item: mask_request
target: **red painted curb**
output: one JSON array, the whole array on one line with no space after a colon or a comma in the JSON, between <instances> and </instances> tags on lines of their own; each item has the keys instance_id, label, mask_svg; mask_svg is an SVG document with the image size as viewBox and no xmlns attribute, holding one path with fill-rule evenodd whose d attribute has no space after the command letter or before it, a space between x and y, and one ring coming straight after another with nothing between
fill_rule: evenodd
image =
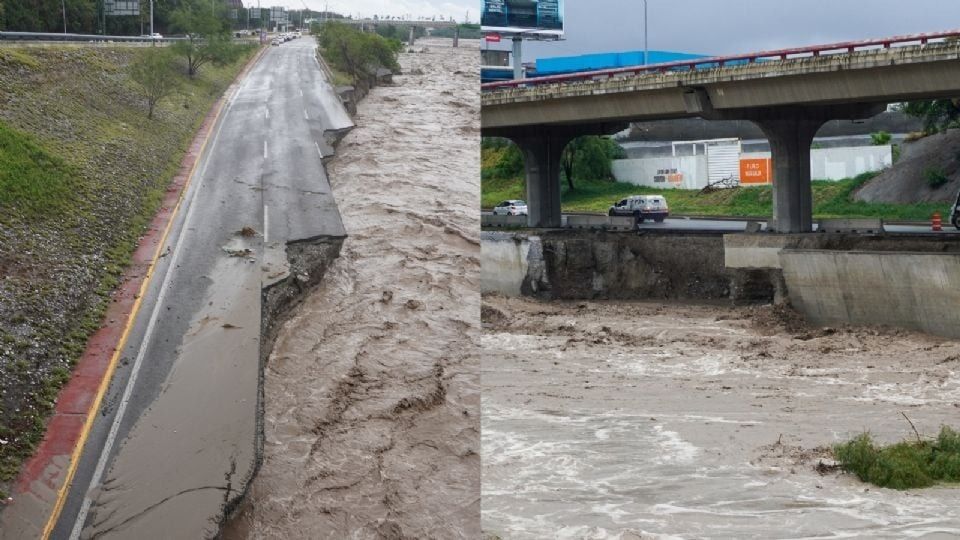
<instances>
[{"instance_id":1,"label":"red painted curb","mask_svg":"<svg viewBox=\"0 0 960 540\"><path fill-rule=\"evenodd\" d=\"M50 492L57 492L65 479L64 474L70 465L69 459L83 435L86 419L91 414L97 414L91 408L110 368L111 360L123 336L143 285L177 206L189 181L189 177L214 126L225 98L226 93L212 105L184 155L178 172L167 188L161 206L137 246L117 288L113 293L100 327L89 339L85 350L74 370L70 380L61 391L43 439L32 457L24 463L14 487L14 499L10 506L16 505L18 497L29 495L52 504ZM242 79L267 49L261 49L238 74L232 84ZM44 523L34 524L42 530Z\"/></svg>"}]
</instances>

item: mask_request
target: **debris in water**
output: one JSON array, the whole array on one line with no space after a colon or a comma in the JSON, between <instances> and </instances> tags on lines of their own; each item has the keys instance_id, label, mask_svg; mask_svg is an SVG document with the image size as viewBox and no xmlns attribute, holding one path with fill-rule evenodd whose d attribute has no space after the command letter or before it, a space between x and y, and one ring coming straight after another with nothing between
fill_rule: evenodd
<instances>
[{"instance_id":1,"label":"debris in water","mask_svg":"<svg viewBox=\"0 0 960 540\"><path fill-rule=\"evenodd\" d=\"M243 327L236 326L232 324L228 323L224 323L222 326L222 328L227 329L239 329Z\"/></svg>"},{"instance_id":2,"label":"debris in water","mask_svg":"<svg viewBox=\"0 0 960 540\"><path fill-rule=\"evenodd\" d=\"M423 303L419 301L414 299L410 299L405 303L405 307L411 310L418 310L423 307Z\"/></svg>"},{"instance_id":3,"label":"debris in water","mask_svg":"<svg viewBox=\"0 0 960 540\"><path fill-rule=\"evenodd\" d=\"M389 291L383 291L381 300L379 301L382 303L387 304L391 302L393 298L393 292L388 290Z\"/></svg>"},{"instance_id":4,"label":"debris in water","mask_svg":"<svg viewBox=\"0 0 960 540\"><path fill-rule=\"evenodd\" d=\"M237 234L244 237L253 237L257 235L257 231L251 227L246 226L236 233Z\"/></svg>"}]
</instances>

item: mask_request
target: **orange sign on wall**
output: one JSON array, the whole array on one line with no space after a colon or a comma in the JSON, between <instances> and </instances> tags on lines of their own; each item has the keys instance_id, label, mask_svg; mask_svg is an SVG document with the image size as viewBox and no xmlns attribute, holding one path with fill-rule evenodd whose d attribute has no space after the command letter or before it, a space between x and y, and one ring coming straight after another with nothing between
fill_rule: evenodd
<instances>
[{"instance_id":1,"label":"orange sign on wall","mask_svg":"<svg viewBox=\"0 0 960 540\"><path fill-rule=\"evenodd\" d=\"M750 158L740 160L740 183L747 185L763 185L772 183L772 179L771 158Z\"/></svg>"}]
</instances>

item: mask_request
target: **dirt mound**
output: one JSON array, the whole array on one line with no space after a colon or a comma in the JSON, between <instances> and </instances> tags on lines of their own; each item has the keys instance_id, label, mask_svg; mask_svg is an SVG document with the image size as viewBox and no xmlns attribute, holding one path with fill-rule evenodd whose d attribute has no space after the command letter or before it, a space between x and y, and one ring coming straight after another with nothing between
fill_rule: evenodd
<instances>
[{"instance_id":1,"label":"dirt mound","mask_svg":"<svg viewBox=\"0 0 960 540\"><path fill-rule=\"evenodd\" d=\"M954 202L960 186L960 130L951 130L946 133L929 136L916 141L902 144L902 156L894 166L884 171L853 193L854 200L878 203ZM930 170L944 174L949 180L938 188L931 188L928 183L927 174Z\"/></svg>"}]
</instances>

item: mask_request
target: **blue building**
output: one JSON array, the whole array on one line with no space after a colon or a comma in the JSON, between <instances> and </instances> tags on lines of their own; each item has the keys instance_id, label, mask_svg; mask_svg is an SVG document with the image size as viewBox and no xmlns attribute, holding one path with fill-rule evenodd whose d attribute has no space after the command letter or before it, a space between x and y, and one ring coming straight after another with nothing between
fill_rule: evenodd
<instances>
[{"instance_id":1,"label":"blue building","mask_svg":"<svg viewBox=\"0 0 960 540\"><path fill-rule=\"evenodd\" d=\"M599 53L565 57L544 58L536 60L536 76L546 76L597 70L612 69L640 65L691 60L707 57L704 55L665 51L649 51L650 62L644 62L644 51L630 51L626 52Z\"/></svg>"},{"instance_id":2,"label":"blue building","mask_svg":"<svg viewBox=\"0 0 960 540\"><path fill-rule=\"evenodd\" d=\"M526 73L527 78L618 68L642 65L691 60L709 57L705 55L666 51L649 51L650 62L644 62L644 51L628 51L626 52L598 53L564 57L555 57L536 59L535 66L527 64ZM513 78L512 67L501 65L499 66L484 66L481 70L482 83L509 80Z\"/></svg>"}]
</instances>

